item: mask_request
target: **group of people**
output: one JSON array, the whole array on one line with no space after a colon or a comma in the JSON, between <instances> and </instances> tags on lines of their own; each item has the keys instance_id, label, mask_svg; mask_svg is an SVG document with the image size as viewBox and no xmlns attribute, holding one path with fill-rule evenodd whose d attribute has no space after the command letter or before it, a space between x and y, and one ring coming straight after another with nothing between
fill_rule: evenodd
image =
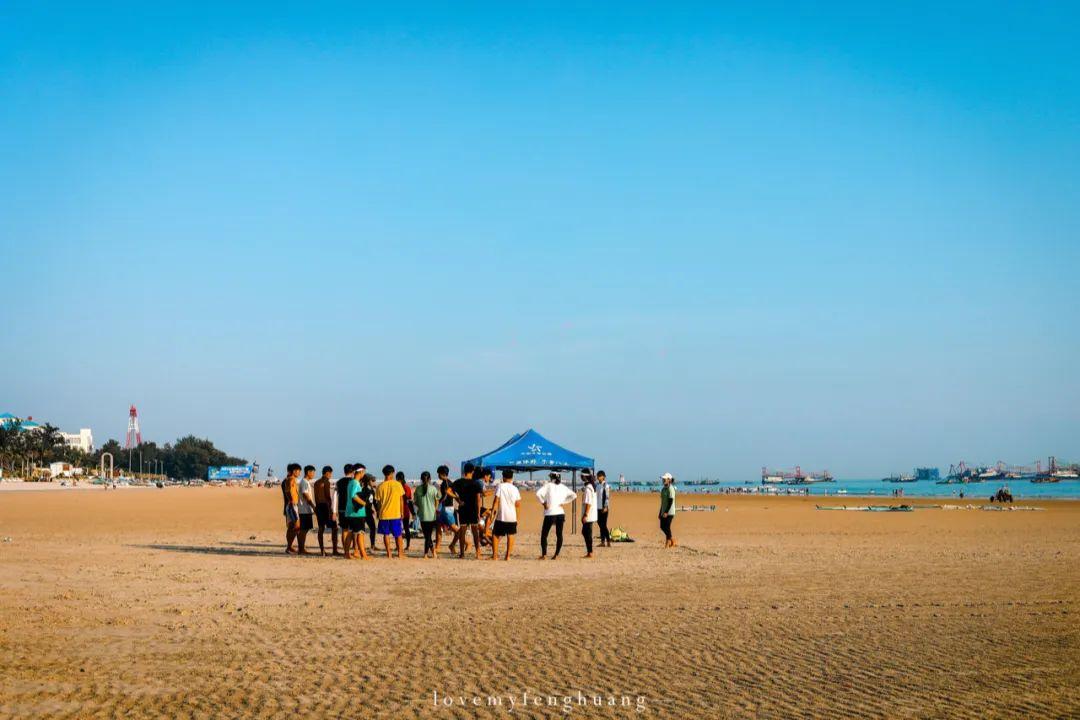
<instances>
[{"instance_id":1,"label":"group of people","mask_svg":"<svg viewBox=\"0 0 1080 720\"><path fill-rule=\"evenodd\" d=\"M422 472L419 485L413 488L406 481L405 475L389 464L382 468L382 480L377 483L362 463L346 464L343 476L334 481L332 466L324 466L316 479L316 466L292 463L281 483L286 527L286 554L313 555L307 545L308 533L317 527L319 554L326 556L325 533L329 529L332 547L330 554L351 559L369 559L375 551L377 534L382 535L385 556L403 558L417 525L424 539L424 558L437 558L446 537L448 551L462 559L471 546L479 559L484 545L491 548L490 560L498 559L500 543L505 539L504 561L509 559L513 551L522 496L509 469L501 470L501 482L492 484L492 469L465 464L461 477L451 482L447 465L439 466L435 481L427 471ZM598 529L600 546L610 546L609 518L612 495L604 471L583 471L582 522L587 559L594 556L593 530ZM561 483L561 473L553 472L535 494L544 510L539 559L548 559L550 531L555 529L554 561L562 551L566 506L578 498L575 492ZM676 509L673 479L667 473L661 495L660 523L669 548L675 545L670 526Z\"/></svg>"}]
</instances>

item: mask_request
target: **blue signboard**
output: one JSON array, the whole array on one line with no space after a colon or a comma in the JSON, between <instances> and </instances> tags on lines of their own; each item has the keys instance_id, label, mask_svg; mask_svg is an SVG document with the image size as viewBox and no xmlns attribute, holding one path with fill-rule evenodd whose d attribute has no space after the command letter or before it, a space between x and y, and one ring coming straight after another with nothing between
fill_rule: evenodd
<instances>
[{"instance_id":1,"label":"blue signboard","mask_svg":"<svg viewBox=\"0 0 1080 720\"><path fill-rule=\"evenodd\" d=\"M242 465L240 466L210 466L208 469L208 480L243 480L250 479L254 474L254 468L250 465Z\"/></svg>"}]
</instances>

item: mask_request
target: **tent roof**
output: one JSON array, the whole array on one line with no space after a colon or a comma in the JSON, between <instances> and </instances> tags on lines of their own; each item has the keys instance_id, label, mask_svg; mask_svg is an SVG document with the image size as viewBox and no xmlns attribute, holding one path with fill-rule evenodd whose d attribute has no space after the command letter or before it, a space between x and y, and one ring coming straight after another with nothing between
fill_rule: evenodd
<instances>
[{"instance_id":1,"label":"tent roof","mask_svg":"<svg viewBox=\"0 0 1080 720\"><path fill-rule=\"evenodd\" d=\"M592 469L595 465L594 459L572 452L545 438L532 428L523 433L517 434L494 450L466 461L478 467L497 469L544 470L574 470L588 468Z\"/></svg>"}]
</instances>

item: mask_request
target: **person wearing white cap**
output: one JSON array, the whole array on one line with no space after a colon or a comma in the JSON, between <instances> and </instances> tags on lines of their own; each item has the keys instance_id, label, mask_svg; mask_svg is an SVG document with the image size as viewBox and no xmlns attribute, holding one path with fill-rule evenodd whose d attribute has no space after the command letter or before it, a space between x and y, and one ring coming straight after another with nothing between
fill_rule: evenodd
<instances>
[{"instance_id":1,"label":"person wearing white cap","mask_svg":"<svg viewBox=\"0 0 1080 720\"><path fill-rule=\"evenodd\" d=\"M544 507L544 518L541 536L541 554L538 559L543 560L547 559L547 543L549 532L553 526L556 531L556 545L555 552L551 559L557 559L561 550L563 542L563 528L565 520L565 513L562 506L576 499L576 495L572 490L561 484L561 475L556 472L550 472L548 481L537 491L536 495Z\"/></svg>"},{"instance_id":2,"label":"person wearing white cap","mask_svg":"<svg viewBox=\"0 0 1080 720\"><path fill-rule=\"evenodd\" d=\"M669 473L662 474L663 487L660 492L661 501L659 514L660 526L666 537L665 548L675 547L677 543L671 531L671 527L676 511L676 490L673 476Z\"/></svg>"}]
</instances>

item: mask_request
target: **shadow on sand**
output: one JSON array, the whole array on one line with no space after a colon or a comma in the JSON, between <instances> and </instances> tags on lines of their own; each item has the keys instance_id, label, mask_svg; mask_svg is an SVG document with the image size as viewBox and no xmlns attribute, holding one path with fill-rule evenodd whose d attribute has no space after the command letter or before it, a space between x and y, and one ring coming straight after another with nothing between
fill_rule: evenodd
<instances>
[{"instance_id":1,"label":"shadow on sand","mask_svg":"<svg viewBox=\"0 0 1080 720\"><path fill-rule=\"evenodd\" d=\"M132 547L172 552L215 555L225 555L245 557L285 557L284 549L271 549L272 546L258 545L259 549L244 547L179 545L171 544L148 544L144 545L133 545ZM228 545L241 545L238 543L231 543Z\"/></svg>"}]
</instances>

